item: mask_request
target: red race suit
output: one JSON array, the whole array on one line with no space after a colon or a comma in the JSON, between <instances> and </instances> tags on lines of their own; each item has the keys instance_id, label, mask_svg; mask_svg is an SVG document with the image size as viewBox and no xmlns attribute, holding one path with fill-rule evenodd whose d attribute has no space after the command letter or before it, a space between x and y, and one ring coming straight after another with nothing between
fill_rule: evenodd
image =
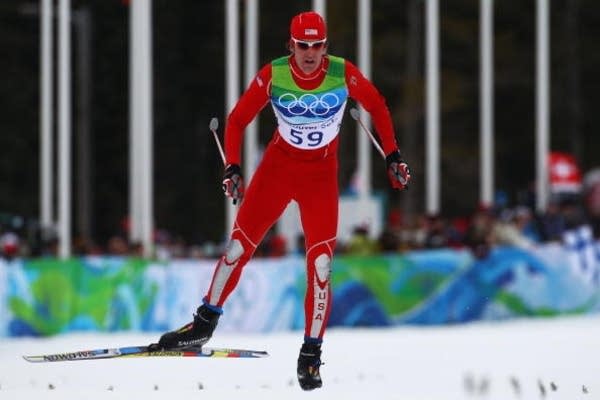
<instances>
[{"instance_id":1,"label":"red race suit","mask_svg":"<svg viewBox=\"0 0 600 400\"><path fill-rule=\"evenodd\" d=\"M338 169L337 151L339 140L338 133L327 145L314 149L298 148L282 138L280 130L276 129L248 186L238 211L227 250L218 262L204 303L220 309L239 281L242 270L269 229L281 215L290 201L297 201L305 239L307 286L305 301L305 337L321 342L331 309L330 271L336 242L339 192L337 175ZM240 164L243 133L246 127L265 106L273 101L271 95L273 62L262 67L228 117L225 132L225 150L227 165ZM390 114L384 99L370 81L362 75L356 66L346 60L340 59L343 63L347 96L360 103L370 114L386 156L396 150L397 146ZM329 56L324 56L321 67L311 76L305 75L295 63L293 56L287 59L295 84L302 90L310 91L319 87L326 77L331 61Z\"/></svg>"}]
</instances>

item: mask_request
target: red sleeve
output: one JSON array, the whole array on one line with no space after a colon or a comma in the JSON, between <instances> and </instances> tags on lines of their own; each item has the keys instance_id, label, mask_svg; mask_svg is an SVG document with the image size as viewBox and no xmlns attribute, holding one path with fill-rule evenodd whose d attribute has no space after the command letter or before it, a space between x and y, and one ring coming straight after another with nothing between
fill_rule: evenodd
<instances>
[{"instance_id":1,"label":"red sleeve","mask_svg":"<svg viewBox=\"0 0 600 400\"><path fill-rule=\"evenodd\" d=\"M380 140L385 154L389 154L398 148L392 121L386 102L384 98L377 89L360 71L357 67L350 62L346 60L345 65L346 83L349 90L349 96L360 103L364 108L371 115L375 128Z\"/></svg>"},{"instance_id":2,"label":"red sleeve","mask_svg":"<svg viewBox=\"0 0 600 400\"><path fill-rule=\"evenodd\" d=\"M227 118L224 139L224 147L227 165L232 164L241 164L241 150L243 134L246 127L264 107L269 101L271 81L271 65L267 63L258 73L247 89L242 95Z\"/></svg>"}]
</instances>

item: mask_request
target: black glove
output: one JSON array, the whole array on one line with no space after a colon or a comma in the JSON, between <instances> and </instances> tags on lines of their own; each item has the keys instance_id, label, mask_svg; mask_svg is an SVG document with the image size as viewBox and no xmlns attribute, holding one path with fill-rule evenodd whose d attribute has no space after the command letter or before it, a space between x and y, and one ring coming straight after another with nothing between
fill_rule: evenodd
<instances>
[{"instance_id":1,"label":"black glove","mask_svg":"<svg viewBox=\"0 0 600 400\"><path fill-rule=\"evenodd\" d=\"M240 166L236 164L231 164L226 167L225 172L223 177L222 186L224 192L227 197L232 197L234 206L239 201L243 199L245 188L242 172Z\"/></svg>"},{"instance_id":2,"label":"black glove","mask_svg":"<svg viewBox=\"0 0 600 400\"><path fill-rule=\"evenodd\" d=\"M411 177L409 168L406 162L403 160L399 150L395 150L386 157L386 161L388 177L390 181L392 188L395 189L402 190L406 188Z\"/></svg>"}]
</instances>

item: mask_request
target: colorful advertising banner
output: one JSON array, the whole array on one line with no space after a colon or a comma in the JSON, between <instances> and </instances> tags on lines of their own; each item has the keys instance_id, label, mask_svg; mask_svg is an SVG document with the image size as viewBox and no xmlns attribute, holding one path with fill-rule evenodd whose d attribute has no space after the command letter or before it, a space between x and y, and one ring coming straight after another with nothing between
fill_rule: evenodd
<instances>
[{"instance_id":1,"label":"colorful advertising banner","mask_svg":"<svg viewBox=\"0 0 600 400\"><path fill-rule=\"evenodd\" d=\"M474 259L468 251L446 250L427 251L369 257L337 256L334 260L332 278L334 303L329 326L387 326L401 324L442 324L524 317L592 313L600 310L600 243L589 240L568 245L548 244L529 251L506 247L494 248L485 259ZM84 257L64 262L50 259L0 261L0 336L45 336L74 331L167 331L190 321L210 282L215 262L211 260L175 260L168 263L156 263L139 259L112 257ZM304 258L291 256L286 258L254 259L245 267L239 285L224 307L225 315L219 323L219 331L262 332L303 329L303 309L305 285Z\"/></svg>"}]
</instances>

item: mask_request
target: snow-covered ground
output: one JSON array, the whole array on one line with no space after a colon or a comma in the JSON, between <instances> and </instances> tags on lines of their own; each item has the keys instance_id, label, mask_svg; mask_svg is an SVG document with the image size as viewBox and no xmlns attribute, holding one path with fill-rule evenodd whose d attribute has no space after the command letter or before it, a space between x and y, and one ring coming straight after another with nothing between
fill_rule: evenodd
<instances>
[{"instance_id":1,"label":"snow-covered ground","mask_svg":"<svg viewBox=\"0 0 600 400\"><path fill-rule=\"evenodd\" d=\"M462 325L450 327L401 327L390 329L328 330L323 348L323 388L312 392L301 392L295 377L295 368L302 332L294 332L265 335L233 335L216 332L210 346L241 347L269 350L270 357L262 359L176 358L123 359L34 364L23 361L21 355L143 344L156 340L157 335L123 334L100 335L90 334L65 335L46 339L1 339L0 344L0 399L88 399L225 399L292 399L296 398L437 400L462 399L600 399L600 316L594 316Z\"/></svg>"}]
</instances>

